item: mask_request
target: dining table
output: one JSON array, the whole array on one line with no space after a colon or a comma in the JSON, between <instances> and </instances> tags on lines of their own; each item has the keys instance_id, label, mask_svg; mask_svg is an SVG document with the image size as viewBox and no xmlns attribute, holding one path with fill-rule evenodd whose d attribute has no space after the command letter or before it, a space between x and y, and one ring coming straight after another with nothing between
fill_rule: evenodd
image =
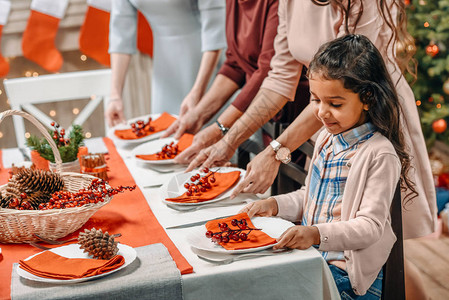
<instances>
[{"instance_id":1,"label":"dining table","mask_svg":"<svg viewBox=\"0 0 449 300\"><path fill-rule=\"evenodd\" d=\"M202 206L198 205L193 210L179 210L163 201L166 196L167 183L173 176L184 172L186 166L178 165L157 165L145 164L136 160L132 151L136 144L126 145L119 145L109 138L87 138L85 143L90 153L105 153L107 158L108 172L112 183L118 184L126 180L127 184L137 184L137 190L124 193L97 211L80 231L88 226L100 226L114 234L119 229L123 230L121 242L137 249L137 256L140 260L140 266L129 266L112 275L81 283L74 283L63 287L59 285L37 285L16 275L18 261L41 251L26 244L0 244L0 299L65 299L89 299L89 292L93 299L101 297L103 291L116 285L132 283L137 280L137 270L150 268L156 258L149 258L148 247L157 244L168 250L170 260L179 274L181 298L198 300L209 299L341 299L328 266L318 250L313 247L305 250L295 250L276 253L269 249L258 251L250 254L264 254L253 257L243 254L212 253L193 247L189 238L193 231L206 231L204 225L208 220L237 214L248 203L260 199L261 195L241 194L232 200L227 199ZM111 299L154 299L150 284L140 284L123 293L116 292ZM8 170L13 164L20 165L26 158L18 148L0 150L0 170ZM165 265L143 276L148 282L157 280ZM85 296L74 297L73 291L86 289ZM7 173L0 172L0 184L6 184ZM157 298L172 299L169 293ZM207 261L199 256L208 257L216 262ZM168 286L162 285L162 289L173 289ZM90 284L95 285L95 289L88 289ZM21 295L21 289L29 293ZM139 294L139 289L146 289ZM77 232L69 236L76 236Z\"/></svg>"}]
</instances>

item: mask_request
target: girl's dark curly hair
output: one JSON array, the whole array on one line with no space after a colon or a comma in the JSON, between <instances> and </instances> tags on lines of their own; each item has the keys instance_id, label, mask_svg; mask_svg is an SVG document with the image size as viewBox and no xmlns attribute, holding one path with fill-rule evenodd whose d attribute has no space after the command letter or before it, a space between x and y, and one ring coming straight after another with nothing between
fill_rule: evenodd
<instances>
[{"instance_id":1,"label":"girl's dark curly hair","mask_svg":"<svg viewBox=\"0 0 449 300\"><path fill-rule=\"evenodd\" d=\"M381 54L368 38L362 35L349 34L322 45L311 62L308 71L308 77L318 76L326 80L340 80L345 88L358 94L362 103L368 104L369 109L367 113L368 120L372 123L380 133L390 140L401 162L401 186L403 191L410 190L405 199L414 198L417 194L412 181L409 177L409 171L411 167L409 154L407 152L401 125L401 108L396 90Z\"/></svg>"},{"instance_id":2,"label":"girl's dark curly hair","mask_svg":"<svg viewBox=\"0 0 449 300\"><path fill-rule=\"evenodd\" d=\"M387 47L391 52L388 59L391 60L393 56L401 72L408 73L416 80L417 66L417 62L413 57L416 51L415 43L413 37L407 32L407 21L404 0L365 0L366 1L376 1L378 9L379 15L390 29L392 33L388 42ZM344 18L344 22L346 34L355 33L350 31L350 26L356 29L364 10L364 0L312 0L316 5L333 5L339 8ZM349 25L349 15L355 14L355 21ZM358 11L354 11L354 2L359 2L360 4ZM396 46L400 44L402 51L397 53L396 52ZM396 11L395 15L391 14Z\"/></svg>"}]
</instances>

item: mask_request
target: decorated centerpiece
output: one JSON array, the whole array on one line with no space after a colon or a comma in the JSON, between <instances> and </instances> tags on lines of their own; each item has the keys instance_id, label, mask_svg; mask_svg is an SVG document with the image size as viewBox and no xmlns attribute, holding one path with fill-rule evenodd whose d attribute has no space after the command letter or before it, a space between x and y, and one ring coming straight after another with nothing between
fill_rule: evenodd
<instances>
[{"instance_id":1,"label":"decorated centerpiece","mask_svg":"<svg viewBox=\"0 0 449 300\"><path fill-rule=\"evenodd\" d=\"M67 137L64 128L61 128L59 124L52 122L51 125L54 128L49 133L57 147L63 164L62 167L62 171L73 172L80 172L80 165L78 159L79 150L83 143L84 139L83 130L80 125L74 125ZM27 146L38 153L43 158L50 161L50 169L56 170L55 157L48 141L44 138L38 138L37 136L31 135L27 140Z\"/></svg>"}]
</instances>

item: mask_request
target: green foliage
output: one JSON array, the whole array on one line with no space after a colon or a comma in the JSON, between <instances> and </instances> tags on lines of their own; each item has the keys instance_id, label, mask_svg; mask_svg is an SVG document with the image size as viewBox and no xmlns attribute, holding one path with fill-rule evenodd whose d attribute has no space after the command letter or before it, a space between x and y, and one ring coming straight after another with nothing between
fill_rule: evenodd
<instances>
[{"instance_id":1,"label":"green foliage","mask_svg":"<svg viewBox=\"0 0 449 300\"><path fill-rule=\"evenodd\" d=\"M423 131L428 146L431 146L435 140L440 140L449 145L449 129L442 133L435 133L432 129L432 123L436 120L443 118L449 123L449 110L447 106L449 102L449 89L443 90L444 83L449 81L449 0L411 0L407 7L408 23L408 30L415 39L417 51L415 57L418 63L417 81L412 86L413 91L417 100L421 103L418 107L420 114ZM426 48L430 45L437 45L439 52L433 57L426 52Z\"/></svg>"},{"instance_id":2,"label":"green foliage","mask_svg":"<svg viewBox=\"0 0 449 300\"><path fill-rule=\"evenodd\" d=\"M76 160L79 148L83 143L84 139L83 130L80 125L74 125L69 135L68 140L64 145L60 145L60 143L57 139L53 139L58 147L59 152L61 156L62 162L70 162ZM37 137L32 135L27 139L26 143L32 150L36 150L42 157L54 163L55 159L51 148L48 142L45 138L40 139ZM53 136L54 131L49 131L50 136Z\"/></svg>"}]
</instances>

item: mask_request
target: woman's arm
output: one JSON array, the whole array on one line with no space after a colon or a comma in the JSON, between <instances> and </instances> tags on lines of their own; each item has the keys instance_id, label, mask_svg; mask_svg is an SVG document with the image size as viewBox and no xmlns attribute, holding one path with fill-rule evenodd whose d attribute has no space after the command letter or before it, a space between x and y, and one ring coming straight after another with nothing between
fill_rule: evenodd
<instances>
[{"instance_id":1,"label":"woman's arm","mask_svg":"<svg viewBox=\"0 0 449 300\"><path fill-rule=\"evenodd\" d=\"M126 121L123 114L123 105L122 94L127 71L130 62L131 56L130 54L115 53L111 53L111 85L110 98L105 114L105 116L108 121L108 125L113 126Z\"/></svg>"}]
</instances>

